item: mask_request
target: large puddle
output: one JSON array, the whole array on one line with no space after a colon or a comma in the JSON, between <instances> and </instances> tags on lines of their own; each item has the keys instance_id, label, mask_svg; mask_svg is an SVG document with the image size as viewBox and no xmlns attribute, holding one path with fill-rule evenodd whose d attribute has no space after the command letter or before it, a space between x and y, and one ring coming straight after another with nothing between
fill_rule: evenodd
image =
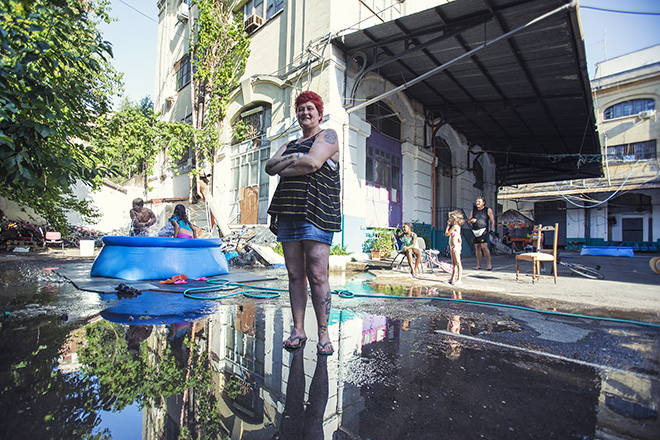
<instances>
[{"instance_id":1,"label":"large puddle","mask_svg":"<svg viewBox=\"0 0 660 440\"><path fill-rule=\"evenodd\" d=\"M460 293L446 294L424 288L382 288L368 284L363 276L344 280L344 287L354 293L397 296L396 301L379 298L334 298L330 329L336 352L331 357L317 355L312 331L315 321L310 302L306 318L309 340L304 348L292 353L282 349L282 340L288 336L291 320L286 295L276 300L259 300L242 297L199 307L196 314L163 317L157 324L138 298L100 298L42 273L30 282L19 282L20 277L3 271L0 297L5 308L0 335L1 365L0 438L62 438L168 439L187 438L277 439L347 439L618 438L654 439L660 431L658 416L660 390L658 386L660 330L638 326L541 315L523 311L487 308L472 304L403 299L445 295L459 299ZM159 293L165 305L174 293ZM119 313L99 313L111 308Z\"/></svg>"}]
</instances>

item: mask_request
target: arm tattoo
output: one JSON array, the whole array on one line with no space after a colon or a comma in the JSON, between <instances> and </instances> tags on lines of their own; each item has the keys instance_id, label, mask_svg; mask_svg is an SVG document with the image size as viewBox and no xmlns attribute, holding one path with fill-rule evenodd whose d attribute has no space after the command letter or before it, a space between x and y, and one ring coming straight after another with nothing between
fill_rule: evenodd
<instances>
[{"instance_id":1,"label":"arm tattoo","mask_svg":"<svg viewBox=\"0 0 660 440\"><path fill-rule=\"evenodd\" d=\"M280 157L273 165L278 165L285 162L290 161L292 162L286 167L292 166L293 162L293 161L301 156L301 153L294 153L289 155Z\"/></svg>"},{"instance_id":2,"label":"arm tattoo","mask_svg":"<svg viewBox=\"0 0 660 440\"><path fill-rule=\"evenodd\" d=\"M330 144L336 144L338 139L335 130L331 129L327 129L324 135L324 141Z\"/></svg>"}]
</instances>

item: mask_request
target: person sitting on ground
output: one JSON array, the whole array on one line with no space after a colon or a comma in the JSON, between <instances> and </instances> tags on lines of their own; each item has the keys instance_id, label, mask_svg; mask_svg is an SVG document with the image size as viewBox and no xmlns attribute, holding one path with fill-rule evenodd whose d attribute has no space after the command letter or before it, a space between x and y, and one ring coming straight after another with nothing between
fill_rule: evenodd
<instances>
[{"instance_id":1,"label":"person sitting on ground","mask_svg":"<svg viewBox=\"0 0 660 440\"><path fill-rule=\"evenodd\" d=\"M133 199L132 208L130 211L131 227L130 236L141 236L148 235L148 230L152 225L156 223L156 216L151 209L144 207L144 201L140 198Z\"/></svg>"},{"instance_id":2,"label":"person sitting on ground","mask_svg":"<svg viewBox=\"0 0 660 440\"><path fill-rule=\"evenodd\" d=\"M510 233L507 231L502 238L502 239L501 243L510 248L512 248L513 244L512 239L511 241Z\"/></svg>"},{"instance_id":3,"label":"person sitting on ground","mask_svg":"<svg viewBox=\"0 0 660 440\"><path fill-rule=\"evenodd\" d=\"M413 277L417 276L417 272L421 261L421 250L416 247L417 241L417 234L412 231L412 223L406 222L403 227L403 235L399 238L403 245L401 251L406 253ZM415 256L415 260L413 263L413 254Z\"/></svg>"},{"instance_id":4,"label":"person sitting on ground","mask_svg":"<svg viewBox=\"0 0 660 440\"><path fill-rule=\"evenodd\" d=\"M197 238L196 231L194 227L191 224L188 218L185 206L181 204L177 204L174 210L173 216L169 219L174 228L174 232L173 236L176 238L187 238L185 239Z\"/></svg>"},{"instance_id":5,"label":"person sitting on ground","mask_svg":"<svg viewBox=\"0 0 660 440\"><path fill-rule=\"evenodd\" d=\"M539 226L534 224L533 230L531 234L528 238L526 242L525 250L531 252L538 251L543 248L543 244L544 238L543 234L539 232ZM540 233L541 237L540 242L540 247L536 248L537 243L539 234Z\"/></svg>"}]
</instances>

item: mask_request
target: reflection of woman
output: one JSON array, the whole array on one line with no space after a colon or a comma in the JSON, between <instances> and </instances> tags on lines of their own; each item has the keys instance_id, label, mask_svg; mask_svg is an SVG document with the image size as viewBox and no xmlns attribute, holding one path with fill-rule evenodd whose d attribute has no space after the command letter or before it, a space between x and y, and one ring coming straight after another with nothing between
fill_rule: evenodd
<instances>
[{"instance_id":1,"label":"reflection of woman","mask_svg":"<svg viewBox=\"0 0 660 440\"><path fill-rule=\"evenodd\" d=\"M176 238L197 238L195 228L191 224L189 220L187 215L186 208L181 204L177 204L175 208L172 217L169 219L174 228L174 232L173 236Z\"/></svg>"},{"instance_id":2,"label":"reflection of woman","mask_svg":"<svg viewBox=\"0 0 660 440\"><path fill-rule=\"evenodd\" d=\"M283 342L286 349L298 349L307 339L304 321L309 286L318 325L318 343L317 350L319 354L331 355L334 351L328 332L328 324L331 305L331 295L327 272L330 247L334 233L341 230L339 194L340 185L338 167L339 152L337 134L333 129L321 130L320 125L323 114L323 101L315 92L306 91L296 98L296 116L302 131L302 137L281 147L266 163L265 171L270 175L280 175L280 180L268 211L271 216L271 229L277 233L277 239L282 245L289 281L289 293L293 319L293 328L289 338Z\"/></svg>"},{"instance_id":3,"label":"reflection of woman","mask_svg":"<svg viewBox=\"0 0 660 440\"><path fill-rule=\"evenodd\" d=\"M137 356L140 352L140 344L149 337L152 332L153 326L149 325L129 325L126 335L127 345L128 351Z\"/></svg>"},{"instance_id":4,"label":"reflection of woman","mask_svg":"<svg viewBox=\"0 0 660 440\"><path fill-rule=\"evenodd\" d=\"M447 330L452 333L459 334L460 332L460 328L461 324L460 319L460 315L452 315L448 321L448 326Z\"/></svg>"},{"instance_id":5,"label":"reflection of woman","mask_svg":"<svg viewBox=\"0 0 660 440\"><path fill-rule=\"evenodd\" d=\"M315 370L310 387L306 408L304 404L305 382L303 350L298 350L293 355L287 383L285 408L282 414L280 429L279 433L275 435L273 439L302 440L324 440L323 425L323 418L329 395L329 389L327 365L327 356L318 356Z\"/></svg>"}]
</instances>

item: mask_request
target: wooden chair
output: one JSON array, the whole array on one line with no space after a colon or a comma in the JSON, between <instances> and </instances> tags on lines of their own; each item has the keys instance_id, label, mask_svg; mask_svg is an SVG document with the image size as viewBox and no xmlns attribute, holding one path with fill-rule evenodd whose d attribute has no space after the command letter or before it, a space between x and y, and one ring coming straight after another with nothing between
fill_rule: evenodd
<instances>
[{"instance_id":1,"label":"wooden chair","mask_svg":"<svg viewBox=\"0 0 660 440\"><path fill-rule=\"evenodd\" d=\"M45 233L44 242L44 248L47 248L48 245L57 244L61 244L62 252L64 249L64 242L61 238L61 232L56 232L50 231Z\"/></svg>"},{"instance_id":2,"label":"wooden chair","mask_svg":"<svg viewBox=\"0 0 660 440\"><path fill-rule=\"evenodd\" d=\"M528 252L516 255L516 280L519 280L519 261L532 261L532 283L544 277L540 276L540 262L552 262L553 266L552 272L555 285L557 281L557 252L558 230L559 226L556 222L554 226L543 227L540 223L538 226L539 231L536 246L539 251L533 252ZM553 231L554 233L552 250L545 250L541 249L541 242L543 233L548 231Z\"/></svg>"}]
</instances>

